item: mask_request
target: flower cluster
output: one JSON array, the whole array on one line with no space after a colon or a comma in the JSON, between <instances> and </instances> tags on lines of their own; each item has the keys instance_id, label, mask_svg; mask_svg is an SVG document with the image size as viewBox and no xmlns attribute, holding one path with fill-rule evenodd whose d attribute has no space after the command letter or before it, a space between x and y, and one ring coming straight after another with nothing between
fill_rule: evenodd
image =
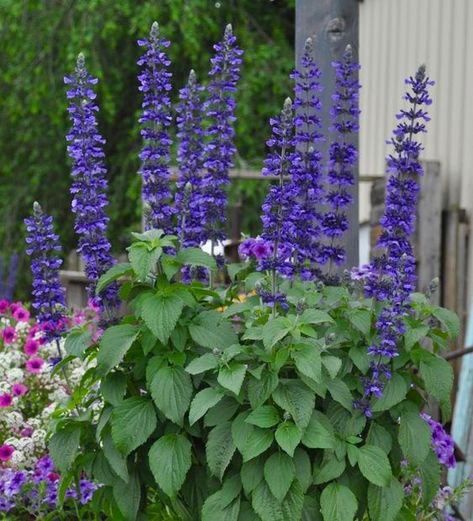
<instances>
[{"instance_id":1,"label":"flower cluster","mask_svg":"<svg viewBox=\"0 0 473 521\"><path fill-rule=\"evenodd\" d=\"M235 119L235 108L236 104L234 96L239 77L243 51L238 48L231 25L227 25L222 41L214 45L215 54L211 61L210 82L207 88L208 98L204 106L206 116L210 122L206 130L207 142L205 146L205 159L204 166L207 171L202 180L202 200L204 213L202 222L205 228L204 236L206 240L211 240L213 244L226 238L222 226L225 221L225 213L227 202L226 187L229 183L229 171L233 164L233 157L236 151L233 141L235 132L233 126Z\"/></svg>"},{"instance_id":2,"label":"flower cluster","mask_svg":"<svg viewBox=\"0 0 473 521\"><path fill-rule=\"evenodd\" d=\"M320 259L321 246L318 241L321 234L320 223L320 217L316 207L321 203L323 191L322 168L321 163L322 155L315 147L316 143L322 141L320 112L321 108L321 102L318 94L322 89L320 82L320 71L314 59L313 41L309 37L306 42L300 65L291 76L295 83L294 90L294 121L295 133L293 141L295 148L295 156L291 169L291 182L294 192L294 198L291 218L292 224L291 228L292 236L288 238L293 248L293 261L296 271L304 279L311 279L319 271L315 266Z\"/></svg>"},{"instance_id":3,"label":"flower cluster","mask_svg":"<svg viewBox=\"0 0 473 521\"><path fill-rule=\"evenodd\" d=\"M333 140L329 148L328 171L328 182L330 187L327 192L326 199L330 209L323 215L321 222L322 229L329 242L324 248L320 259L321 263L329 263L329 269L344 262L346 258L344 248L337 242L348 229L348 221L346 209L353 199L349 189L354 183L354 169L357 162L357 149L353 141L353 135L358 132L359 98L359 85L357 75L360 65L354 61L351 47L347 46L343 54L342 60L331 63L335 70L335 91L332 96L333 102L331 109Z\"/></svg>"},{"instance_id":4,"label":"flower cluster","mask_svg":"<svg viewBox=\"0 0 473 521\"><path fill-rule=\"evenodd\" d=\"M67 149L72 162L72 211L75 215L75 230L79 238L78 250L85 262L85 270L90 283L88 287L89 297L95 299L95 288L98 278L113 265L114 261L110 253L111 246L106 235L107 224L109 220L105 213L105 208L108 203L106 194L107 186L103 147L105 141L98 131L97 126L96 114L98 107L95 101L96 95L93 89L98 80L90 75L85 66L84 56L79 54L74 74L65 77L64 81L70 87L66 94L71 103L68 110L72 126L67 136L68 145ZM101 301L107 310L118 305L117 285L110 285L101 296Z\"/></svg>"},{"instance_id":5,"label":"flower cluster","mask_svg":"<svg viewBox=\"0 0 473 521\"><path fill-rule=\"evenodd\" d=\"M389 178L387 184L384 216L381 220L383 230L378 242L378 247L384 251L372 264L354 272L354 278L360 278L364 281L366 295L384 303L383 308L377 319L376 326L378 333L378 340L370 346L368 352L371 357L372 376L365 380L365 398L381 396L386 378L390 378L390 372L387 365L397 354L397 343L405 331L404 317L409 314L409 296L415 288L415 263L410 238L414 230L417 196L419 189L417 177L423 173L419 157L422 146L415 136L426 131L425 123L429 118L423 107L432 103L427 88L434 83L426 76L425 66L421 66L415 77L407 78L406 83L411 89L404 97L410 105L409 110L402 110L397 116L399 122L389 143L393 145L395 153L387 158ZM369 416L370 410L367 401L360 405Z\"/></svg>"},{"instance_id":6,"label":"flower cluster","mask_svg":"<svg viewBox=\"0 0 473 521\"><path fill-rule=\"evenodd\" d=\"M142 186L143 200L146 205L146 228L161 228L169 234L172 230L172 221L173 209L170 204L171 195L169 186L170 174L169 165L171 140L168 129L172 122L170 93L171 89L171 74L168 69L171 63L164 50L171 44L168 40L160 38L158 25L155 21L152 25L148 39L139 40L138 45L144 48L145 52L138 61L138 65L142 68L138 78L140 84L139 89L143 94L142 112L139 121L143 126L141 133L144 144L139 156L142 161L142 165L139 172L143 181Z\"/></svg>"},{"instance_id":7,"label":"flower cluster","mask_svg":"<svg viewBox=\"0 0 473 521\"><path fill-rule=\"evenodd\" d=\"M54 233L52 217L44 214L39 204L34 202L33 216L25 220L27 232L26 242L27 246L26 253L32 257L31 268L33 279L32 285L33 305L37 312L37 317L47 341L59 338L64 331L66 323L65 318L65 292L60 282L59 271L62 261L57 254L61 250L58 236Z\"/></svg>"},{"instance_id":8,"label":"flower cluster","mask_svg":"<svg viewBox=\"0 0 473 521\"><path fill-rule=\"evenodd\" d=\"M449 434L447 434L443 426L438 422L434 420L427 413L422 413L422 417L428 424L432 433L432 442L433 448L438 458L439 462L446 466L448 468L454 468L456 464L454 453L454 444L453 440Z\"/></svg>"},{"instance_id":9,"label":"flower cluster","mask_svg":"<svg viewBox=\"0 0 473 521\"><path fill-rule=\"evenodd\" d=\"M26 510L30 513L38 513L55 509L58 505L58 497L60 478L50 457L46 455L38 459L33 470L0 469L0 512L8 512L12 514L21 514ZM67 511L73 502L77 502L83 505L89 503L98 487L97 483L81 478L77 488L69 487L65 493L65 500L63 506Z\"/></svg>"},{"instance_id":10,"label":"flower cluster","mask_svg":"<svg viewBox=\"0 0 473 521\"><path fill-rule=\"evenodd\" d=\"M258 261L269 259L273 254L273 250L274 244L265 240L261 238L257 237L258 238L248 238L243 241L240 245L238 251L240 257L246 260L249 259L255 259Z\"/></svg>"}]
</instances>

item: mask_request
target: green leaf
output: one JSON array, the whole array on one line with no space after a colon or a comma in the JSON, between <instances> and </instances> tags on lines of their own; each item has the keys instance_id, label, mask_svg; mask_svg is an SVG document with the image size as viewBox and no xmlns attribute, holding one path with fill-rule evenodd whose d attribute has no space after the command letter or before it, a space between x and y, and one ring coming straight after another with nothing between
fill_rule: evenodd
<instances>
[{"instance_id":1,"label":"green leaf","mask_svg":"<svg viewBox=\"0 0 473 521\"><path fill-rule=\"evenodd\" d=\"M218 367L218 360L216 356L210 353L207 353L191 361L188 365L185 370L192 375L196 375L204 372Z\"/></svg>"},{"instance_id":2,"label":"green leaf","mask_svg":"<svg viewBox=\"0 0 473 521\"><path fill-rule=\"evenodd\" d=\"M291 326L286 317L279 317L274 319L270 319L263 327L263 343L265 348L269 350L287 335L291 329Z\"/></svg>"},{"instance_id":3,"label":"green leaf","mask_svg":"<svg viewBox=\"0 0 473 521\"><path fill-rule=\"evenodd\" d=\"M267 450L271 446L273 439L273 433L269 430L259 428L245 422L248 415L246 412L241 414L232 422L232 436L235 444L240 453L242 454L244 462L251 460Z\"/></svg>"},{"instance_id":4,"label":"green leaf","mask_svg":"<svg viewBox=\"0 0 473 521\"><path fill-rule=\"evenodd\" d=\"M331 316L326 312L321 310L315 309L306 309L299 318L300 322L304 324L317 324L329 322L334 322Z\"/></svg>"},{"instance_id":5,"label":"green leaf","mask_svg":"<svg viewBox=\"0 0 473 521\"><path fill-rule=\"evenodd\" d=\"M328 380L325 382L328 390L334 400L342 405L346 409L351 412L353 409L353 403L354 399L348 387L345 382L339 379L332 380Z\"/></svg>"},{"instance_id":6,"label":"green leaf","mask_svg":"<svg viewBox=\"0 0 473 521\"><path fill-rule=\"evenodd\" d=\"M229 396L225 396L219 403L210 409L206 414L204 418L204 426L209 427L215 426L219 424L232 418L232 417L238 409L239 405L234 399Z\"/></svg>"},{"instance_id":7,"label":"green leaf","mask_svg":"<svg viewBox=\"0 0 473 521\"><path fill-rule=\"evenodd\" d=\"M215 259L210 255L199 248L186 248L179 251L177 255L177 261L184 265L201 266L206 267L214 271L217 269L217 265Z\"/></svg>"},{"instance_id":8,"label":"green leaf","mask_svg":"<svg viewBox=\"0 0 473 521\"><path fill-rule=\"evenodd\" d=\"M193 386L189 374L185 372L183 368L171 366L162 366L154 375L151 382L150 387L151 394L156 405L161 412L169 419L178 425L182 425L184 416L189 407L193 392Z\"/></svg>"},{"instance_id":9,"label":"green leaf","mask_svg":"<svg viewBox=\"0 0 473 521\"><path fill-rule=\"evenodd\" d=\"M333 356L327 355L322 356L322 362L324 366L327 370L331 379L335 379L342 366L342 362L341 358Z\"/></svg>"},{"instance_id":10,"label":"green leaf","mask_svg":"<svg viewBox=\"0 0 473 521\"><path fill-rule=\"evenodd\" d=\"M366 439L366 443L380 447L386 454L390 453L392 446L392 438L390 433L384 428L380 425L374 422L372 422Z\"/></svg>"},{"instance_id":11,"label":"green leaf","mask_svg":"<svg viewBox=\"0 0 473 521\"><path fill-rule=\"evenodd\" d=\"M217 379L218 383L223 387L231 391L237 395L239 394L242 385L246 374L246 365L240 363L232 362L228 366L224 366L220 368Z\"/></svg>"},{"instance_id":12,"label":"green leaf","mask_svg":"<svg viewBox=\"0 0 473 521\"><path fill-rule=\"evenodd\" d=\"M197 393L191 403L189 413L189 422L191 426L203 416L205 415L208 410L215 405L222 399L224 395L220 390L209 387Z\"/></svg>"},{"instance_id":13,"label":"green leaf","mask_svg":"<svg viewBox=\"0 0 473 521\"><path fill-rule=\"evenodd\" d=\"M249 496L252 491L257 487L262 480L264 475L264 467L261 458L255 458L251 460L242 464L240 474L244 490L246 495Z\"/></svg>"},{"instance_id":14,"label":"green leaf","mask_svg":"<svg viewBox=\"0 0 473 521\"><path fill-rule=\"evenodd\" d=\"M119 364L138 336L140 330L137 326L129 324L123 324L109 327L101 337L97 360L100 372L105 375L114 367Z\"/></svg>"},{"instance_id":15,"label":"green leaf","mask_svg":"<svg viewBox=\"0 0 473 521\"><path fill-rule=\"evenodd\" d=\"M366 347L362 347L355 345L350 348L349 353L350 358L358 369L364 374L368 371L370 363Z\"/></svg>"},{"instance_id":16,"label":"green leaf","mask_svg":"<svg viewBox=\"0 0 473 521\"><path fill-rule=\"evenodd\" d=\"M351 324L358 330L365 335L369 334L371 327L371 312L367 310L361 309L351 311L348 315L348 318Z\"/></svg>"},{"instance_id":17,"label":"green leaf","mask_svg":"<svg viewBox=\"0 0 473 521\"><path fill-rule=\"evenodd\" d=\"M238 475L236 475L226 480L221 489L208 497L205 502L202 509L202 521L213 521L217 520L222 521L237 521L239 518L241 502L240 498L241 484Z\"/></svg>"},{"instance_id":18,"label":"green leaf","mask_svg":"<svg viewBox=\"0 0 473 521\"><path fill-rule=\"evenodd\" d=\"M401 375L394 373L391 380L389 380L384 389L382 397L374 402L372 409L375 412L385 411L390 409L405 399L405 397L409 389L409 386L407 382Z\"/></svg>"},{"instance_id":19,"label":"green leaf","mask_svg":"<svg viewBox=\"0 0 473 521\"><path fill-rule=\"evenodd\" d=\"M332 480L337 478L342 475L346 467L346 463L344 458L340 460L337 459L332 451L325 451L321 466L314 469L314 484L318 485Z\"/></svg>"},{"instance_id":20,"label":"green leaf","mask_svg":"<svg viewBox=\"0 0 473 521\"><path fill-rule=\"evenodd\" d=\"M296 473L296 477L305 493L312 483L312 467L310 458L306 451L298 446L294 454L293 460L295 465Z\"/></svg>"},{"instance_id":21,"label":"green leaf","mask_svg":"<svg viewBox=\"0 0 473 521\"><path fill-rule=\"evenodd\" d=\"M64 346L65 351L69 354L80 358L91 344L92 340L92 331L84 331L81 329L73 330L67 335Z\"/></svg>"},{"instance_id":22,"label":"green leaf","mask_svg":"<svg viewBox=\"0 0 473 521\"><path fill-rule=\"evenodd\" d=\"M69 471L71 465L75 459L78 452L81 432L79 425L70 425L54 433L49 442L49 451L52 458L57 469L63 472Z\"/></svg>"},{"instance_id":23,"label":"green leaf","mask_svg":"<svg viewBox=\"0 0 473 521\"><path fill-rule=\"evenodd\" d=\"M262 374L261 379L250 378L248 384L248 398L253 409L256 409L267 401L278 385L279 381L277 373L272 371L267 371Z\"/></svg>"},{"instance_id":24,"label":"green leaf","mask_svg":"<svg viewBox=\"0 0 473 521\"><path fill-rule=\"evenodd\" d=\"M335 444L336 440L333 426L325 415L318 411L313 411L310 421L302 437L302 443L309 448L314 448L331 449L335 448Z\"/></svg>"},{"instance_id":25,"label":"green leaf","mask_svg":"<svg viewBox=\"0 0 473 521\"><path fill-rule=\"evenodd\" d=\"M112 437L115 445L122 454L127 455L141 445L146 442L154 431L157 425L157 419L155 410L151 401L143 397L133 397L123 401L113 410L111 423L112 425Z\"/></svg>"},{"instance_id":26,"label":"green leaf","mask_svg":"<svg viewBox=\"0 0 473 521\"><path fill-rule=\"evenodd\" d=\"M118 263L113 266L99 278L95 290L97 295L101 293L105 288L113 282L126 275L132 275L133 271L131 264L127 262L123 263Z\"/></svg>"},{"instance_id":27,"label":"green leaf","mask_svg":"<svg viewBox=\"0 0 473 521\"><path fill-rule=\"evenodd\" d=\"M273 399L279 407L290 413L297 426L303 430L308 426L313 411L315 407L315 393L309 389L306 385L299 381L295 380L282 381L272 394Z\"/></svg>"},{"instance_id":28,"label":"green leaf","mask_svg":"<svg viewBox=\"0 0 473 521\"><path fill-rule=\"evenodd\" d=\"M320 382L322 374L321 371L321 357L319 349L314 345L303 344L295 346L295 349L291 351L291 356L295 363L297 370L302 374L310 378L316 382Z\"/></svg>"},{"instance_id":29,"label":"green leaf","mask_svg":"<svg viewBox=\"0 0 473 521\"><path fill-rule=\"evenodd\" d=\"M320 506L317 498L312 496L306 495L304 498L303 508L301 521L323 521L322 515L320 511Z\"/></svg>"},{"instance_id":30,"label":"green leaf","mask_svg":"<svg viewBox=\"0 0 473 521\"><path fill-rule=\"evenodd\" d=\"M424 356L422 361L420 363L420 375L424 381L426 391L433 397L442 402L446 402L450 400L454 377L453 369L450 363L444 359L429 353L428 356Z\"/></svg>"},{"instance_id":31,"label":"green leaf","mask_svg":"<svg viewBox=\"0 0 473 521\"><path fill-rule=\"evenodd\" d=\"M103 437L103 450L105 457L113 470L124 482L129 482L129 477L126 458L117 450L113 442L110 432L106 432L108 433Z\"/></svg>"},{"instance_id":32,"label":"green leaf","mask_svg":"<svg viewBox=\"0 0 473 521\"><path fill-rule=\"evenodd\" d=\"M248 264L246 263L232 263L226 265L227 272L229 276L231 281L234 282L238 274L243 272L248 269Z\"/></svg>"},{"instance_id":33,"label":"green leaf","mask_svg":"<svg viewBox=\"0 0 473 521\"><path fill-rule=\"evenodd\" d=\"M126 389L127 383L125 374L120 372L114 372L109 374L101 380L100 389L102 394L105 401L117 407L122 401Z\"/></svg>"},{"instance_id":34,"label":"green leaf","mask_svg":"<svg viewBox=\"0 0 473 521\"><path fill-rule=\"evenodd\" d=\"M264 405L251 412L245 421L250 424L255 425L262 428L268 428L274 426L280 422L280 418L279 414L277 410L274 406L268 405Z\"/></svg>"},{"instance_id":35,"label":"green leaf","mask_svg":"<svg viewBox=\"0 0 473 521\"><path fill-rule=\"evenodd\" d=\"M137 276L138 279L144 281L155 266L162 252L162 248L149 249L147 244L141 243L133 243L128 249L129 254L128 254L133 270Z\"/></svg>"},{"instance_id":36,"label":"green leaf","mask_svg":"<svg viewBox=\"0 0 473 521\"><path fill-rule=\"evenodd\" d=\"M426 506L430 504L440 489L441 477L441 468L436 454L431 449L419 469L421 482L423 504Z\"/></svg>"},{"instance_id":37,"label":"green leaf","mask_svg":"<svg viewBox=\"0 0 473 521\"><path fill-rule=\"evenodd\" d=\"M120 511L126 520L127 521L135 521L141 499L141 489L139 476L136 472L132 472L129 477L128 482L124 482L121 478L116 477L113 483L113 496Z\"/></svg>"},{"instance_id":38,"label":"green leaf","mask_svg":"<svg viewBox=\"0 0 473 521\"><path fill-rule=\"evenodd\" d=\"M286 421L279 425L275 433L276 440L279 445L288 455L292 457L296 448L299 444L301 440L302 433L300 429L291 421Z\"/></svg>"},{"instance_id":39,"label":"green leaf","mask_svg":"<svg viewBox=\"0 0 473 521\"><path fill-rule=\"evenodd\" d=\"M372 521L394 521L396 518L402 507L404 496L404 491L402 485L393 476L387 486L377 486L370 484L368 488L368 508Z\"/></svg>"},{"instance_id":40,"label":"green leaf","mask_svg":"<svg viewBox=\"0 0 473 521\"><path fill-rule=\"evenodd\" d=\"M191 466L191 451L192 445L184 435L178 434L167 434L158 439L153 445L149 452L149 463L151 471L158 485L164 493L171 497L175 497L180 490L185 480L187 473Z\"/></svg>"},{"instance_id":41,"label":"green leaf","mask_svg":"<svg viewBox=\"0 0 473 521\"><path fill-rule=\"evenodd\" d=\"M252 504L253 508L262 521L285 521L283 513L280 504L271 492L268 485L265 481L261 481L252 494Z\"/></svg>"},{"instance_id":42,"label":"green leaf","mask_svg":"<svg viewBox=\"0 0 473 521\"><path fill-rule=\"evenodd\" d=\"M353 521L355 515L358 507L357 499L348 487L335 483L330 483L323 491L320 498L321 511L323 516L324 521Z\"/></svg>"},{"instance_id":43,"label":"green leaf","mask_svg":"<svg viewBox=\"0 0 473 521\"><path fill-rule=\"evenodd\" d=\"M222 350L234 344L238 344L238 337L233 330L231 323L225 319L218 313L214 311L205 311L196 316L189 325L189 331L192 338L197 344L211 349L216 348Z\"/></svg>"},{"instance_id":44,"label":"green leaf","mask_svg":"<svg viewBox=\"0 0 473 521\"><path fill-rule=\"evenodd\" d=\"M437 318L444 327L447 332L452 339L456 338L459 334L461 328L459 317L453 312L445 308L439 307L435 307L432 312L432 315Z\"/></svg>"},{"instance_id":45,"label":"green leaf","mask_svg":"<svg viewBox=\"0 0 473 521\"><path fill-rule=\"evenodd\" d=\"M400 420L399 435L399 443L403 453L407 460L413 465L421 465L426 458L429 452L431 444L431 433L430 429L424 420L417 413L409 412L402 415Z\"/></svg>"},{"instance_id":46,"label":"green leaf","mask_svg":"<svg viewBox=\"0 0 473 521\"><path fill-rule=\"evenodd\" d=\"M222 480L225 470L228 466L232 458L236 448L232 436L232 426L231 422L225 421L213 428L209 433L206 448L206 456L208 465L211 473L219 479Z\"/></svg>"},{"instance_id":47,"label":"green leaf","mask_svg":"<svg viewBox=\"0 0 473 521\"><path fill-rule=\"evenodd\" d=\"M359 468L364 477L369 481L375 485L382 487L388 486L392 477L392 473L390 464L386 454L381 448L373 445L364 445L359 450L357 459Z\"/></svg>"},{"instance_id":48,"label":"green leaf","mask_svg":"<svg viewBox=\"0 0 473 521\"><path fill-rule=\"evenodd\" d=\"M422 339L426 337L429 331L429 327L426 325L421 325L417 327L409 328L405 334L404 339L404 346L406 351L410 351L414 345Z\"/></svg>"},{"instance_id":49,"label":"green leaf","mask_svg":"<svg viewBox=\"0 0 473 521\"><path fill-rule=\"evenodd\" d=\"M146 325L159 340L164 344L167 342L176 325L184 307L184 303L178 296L172 295L151 295L143 301L141 315Z\"/></svg>"},{"instance_id":50,"label":"green leaf","mask_svg":"<svg viewBox=\"0 0 473 521\"><path fill-rule=\"evenodd\" d=\"M282 501L288 492L295 477L295 466L293 460L287 455L283 453L275 453L266 460L264 467L264 477L272 493L278 501Z\"/></svg>"}]
</instances>

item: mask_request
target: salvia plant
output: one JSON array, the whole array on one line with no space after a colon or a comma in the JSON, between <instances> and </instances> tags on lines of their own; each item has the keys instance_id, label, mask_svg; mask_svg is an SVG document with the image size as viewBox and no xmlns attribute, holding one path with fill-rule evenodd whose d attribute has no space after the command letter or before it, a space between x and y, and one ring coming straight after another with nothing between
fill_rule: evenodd
<instances>
[{"instance_id":1,"label":"salvia plant","mask_svg":"<svg viewBox=\"0 0 473 521\"><path fill-rule=\"evenodd\" d=\"M227 283L214 284L223 262L198 247L209 240L213 247L224 238L225 188L235 152L233 126L236 88L242 57L230 25L215 48L207 88L200 85L193 71L180 93L177 111L177 190L174 200L169 182L172 111L170 100L170 64L165 52L169 42L162 38L155 23L148 38L139 42L145 53L140 60L139 88L143 96L141 170L146 216L145 232L135 233L128 249L129 262L114 264L106 234L106 190L103 143L96 124L95 79L90 76L80 55L75 74L67 79L73 126L68 139L73 165L73 204L80 247L91 283L89 289L104 315L117 306L117 291L126 313L106 327L98 342L86 330L76 326L66 338L67 361L77 355L91 364L67 407L57 412L50 448L55 464L63 473L62 496L72 480L85 476L103 485L93 495L107 517L116 520L153 519L152 503L161 503L176 519L212 521L322 521L442 519L449 503L439 495L442 468L455 465L453 442L441 424L425 412L427 402L440 404L442 422L449 420L453 372L440 353L459 332L458 317L415 291L415 266L411 243L421 167L419 137L425 130L431 82L423 66L405 82L407 108L398 113L388 164L387 195L377 258L369 265L340 275L338 267L346 259L340 239L346 232L357 151L352 138L358 130L358 66L349 47L333 67L336 85L331 108L332 124L327 158L318 151L321 135L320 75L309 39L299 67L294 72L294 102L287 98L280 114L270 120L271 132L263 174L274 178L262 207L262 236L244 239L240 247L241 263L226 265ZM42 228L54 247L48 219ZM49 271L58 268L54 261L40 261ZM51 296L56 295L56 279L51 274Z\"/></svg>"}]
</instances>

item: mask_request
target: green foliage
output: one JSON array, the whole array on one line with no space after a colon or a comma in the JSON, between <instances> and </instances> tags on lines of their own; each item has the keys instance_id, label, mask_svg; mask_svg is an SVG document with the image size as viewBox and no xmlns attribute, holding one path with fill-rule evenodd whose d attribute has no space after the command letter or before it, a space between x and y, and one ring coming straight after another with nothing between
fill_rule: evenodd
<instances>
[{"instance_id":1,"label":"green foliage","mask_svg":"<svg viewBox=\"0 0 473 521\"><path fill-rule=\"evenodd\" d=\"M105 485L101 491L104 511L119 512L117 519L134 520L146 512L148 498L158 498L179 519L187 521L348 521L353 520L394 521L402 510L412 514L403 497L404 465L400 462L406 458L422 477L421 504L430 504L439 486L440 469L432 449L431 431L419 414L428 400L435 399L446 409L451 388L450 367L438 356L439 310L425 299L414 299L393 373L381 400L372 399L373 416L368 420L352 403L363 395L363 379L370 371L362 356L373 340L372 324L380 310L378 304L360 296L358 288L330 287L296 280L286 284L290 309L275 314L256 297L236 302L237 297L255 278L251 268L233 271L233 283L216 291L207 291L198 283L183 285L179 279L180 268L187 263L209 263L207 256L183 248L174 259L175 269L165 272L166 255L160 252L166 242L175 240L154 232L136 235L128 256L135 257L136 243L154 262L131 262L121 293L130 311L119 323L109 326L98 345L83 351L80 331L73 331L67 342L73 354L98 358L98 365L87 373L77 394L83 399L79 406L86 411L90 403L101 403L100 409L76 416L65 413L57 421L57 431L51 439L51 451L58 465L76 475L84 470ZM440 326L454 334L450 314ZM433 339L433 352L423 348L423 338ZM110 282L116 277L106 273L103 280Z\"/></svg>"}]
</instances>

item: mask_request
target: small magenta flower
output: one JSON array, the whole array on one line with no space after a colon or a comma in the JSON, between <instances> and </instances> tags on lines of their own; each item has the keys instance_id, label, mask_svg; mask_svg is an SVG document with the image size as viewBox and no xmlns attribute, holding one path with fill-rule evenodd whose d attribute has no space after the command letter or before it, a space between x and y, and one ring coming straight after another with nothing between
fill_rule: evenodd
<instances>
[{"instance_id":1,"label":"small magenta flower","mask_svg":"<svg viewBox=\"0 0 473 521\"><path fill-rule=\"evenodd\" d=\"M14 383L12 387L12 394L16 397L20 397L25 395L28 391L28 387L25 385L21 383Z\"/></svg>"},{"instance_id":2,"label":"small magenta flower","mask_svg":"<svg viewBox=\"0 0 473 521\"><path fill-rule=\"evenodd\" d=\"M0 314L6 314L9 309L10 305L8 301L6 300L0 300Z\"/></svg>"},{"instance_id":3,"label":"small magenta flower","mask_svg":"<svg viewBox=\"0 0 473 521\"><path fill-rule=\"evenodd\" d=\"M10 344L14 342L16 338L16 332L15 328L11 326L8 326L3 329L2 333L2 337L5 344Z\"/></svg>"},{"instance_id":4,"label":"small magenta flower","mask_svg":"<svg viewBox=\"0 0 473 521\"><path fill-rule=\"evenodd\" d=\"M13 318L19 322L26 322L30 319L30 314L28 310L23 307L18 307L13 314Z\"/></svg>"},{"instance_id":5,"label":"small magenta flower","mask_svg":"<svg viewBox=\"0 0 473 521\"><path fill-rule=\"evenodd\" d=\"M12 404L13 398L11 394L9 393L4 393L0 395L0 408L7 408L11 406Z\"/></svg>"},{"instance_id":6,"label":"small magenta flower","mask_svg":"<svg viewBox=\"0 0 473 521\"><path fill-rule=\"evenodd\" d=\"M25 363L27 371L33 374L36 374L40 373L42 369L45 362L42 358L37 357L31 358Z\"/></svg>"},{"instance_id":7,"label":"small magenta flower","mask_svg":"<svg viewBox=\"0 0 473 521\"><path fill-rule=\"evenodd\" d=\"M0 445L0 461L1 461L5 462L10 460L12 456L15 451L14 447L8 444L4 444Z\"/></svg>"}]
</instances>

